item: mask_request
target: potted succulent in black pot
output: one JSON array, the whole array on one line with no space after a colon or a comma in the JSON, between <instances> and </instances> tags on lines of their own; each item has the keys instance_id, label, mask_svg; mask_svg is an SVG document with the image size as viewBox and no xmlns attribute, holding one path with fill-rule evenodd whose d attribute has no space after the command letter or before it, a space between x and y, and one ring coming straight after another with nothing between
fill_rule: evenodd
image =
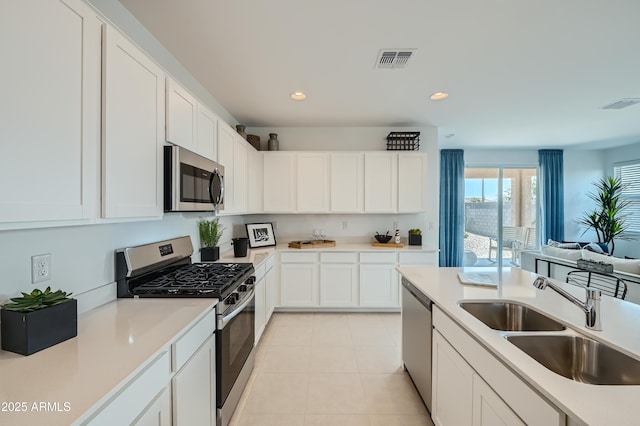
<instances>
[{"instance_id":1,"label":"potted succulent in black pot","mask_svg":"<svg viewBox=\"0 0 640 426\"><path fill-rule=\"evenodd\" d=\"M22 297L12 298L10 302L3 305L0 311L2 349L24 355L29 355L77 336L77 300L69 297L72 293L67 293L60 290L53 292L50 287L43 291L36 289L29 293L22 292Z\"/></svg>"},{"instance_id":2,"label":"potted succulent in black pot","mask_svg":"<svg viewBox=\"0 0 640 426\"><path fill-rule=\"evenodd\" d=\"M219 223L219 218L211 219L210 220L202 219L198 222L199 234L202 248L200 249L201 257L201 261L215 261L219 259L219 248L217 245L223 233L224 229Z\"/></svg>"},{"instance_id":3,"label":"potted succulent in black pot","mask_svg":"<svg viewBox=\"0 0 640 426\"><path fill-rule=\"evenodd\" d=\"M409 245L416 246L421 246L422 244L422 239L421 230L419 229L410 229L408 232L408 239Z\"/></svg>"}]
</instances>

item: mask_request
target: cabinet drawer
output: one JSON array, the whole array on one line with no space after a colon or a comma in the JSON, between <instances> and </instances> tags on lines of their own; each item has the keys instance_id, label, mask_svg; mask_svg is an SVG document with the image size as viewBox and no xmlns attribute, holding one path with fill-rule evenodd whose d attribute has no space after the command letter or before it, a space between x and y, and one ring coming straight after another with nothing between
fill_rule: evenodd
<instances>
[{"instance_id":1,"label":"cabinet drawer","mask_svg":"<svg viewBox=\"0 0 640 426\"><path fill-rule=\"evenodd\" d=\"M360 263L380 263L395 264L397 260L397 252L361 252L360 255Z\"/></svg>"},{"instance_id":2,"label":"cabinet drawer","mask_svg":"<svg viewBox=\"0 0 640 426\"><path fill-rule=\"evenodd\" d=\"M313 263L317 262L318 256L318 252L282 252L280 256L281 256L281 263Z\"/></svg>"},{"instance_id":3,"label":"cabinet drawer","mask_svg":"<svg viewBox=\"0 0 640 426\"><path fill-rule=\"evenodd\" d=\"M399 255L399 265L423 265L436 266L435 258L435 254L431 252L400 252Z\"/></svg>"},{"instance_id":4,"label":"cabinet drawer","mask_svg":"<svg viewBox=\"0 0 640 426\"><path fill-rule=\"evenodd\" d=\"M256 282L263 278L266 272L266 266L264 262L263 263L256 267L255 266L255 271L254 273L256 278Z\"/></svg>"},{"instance_id":5,"label":"cabinet drawer","mask_svg":"<svg viewBox=\"0 0 640 426\"><path fill-rule=\"evenodd\" d=\"M203 318L181 337L172 346L172 371L178 371L210 335L215 331L216 323L215 309L213 309Z\"/></svg>"},{"instance_id":6,"label":"cabinet drawer","mask_svg":"<svg viewBox=\"0 0 640 426\"><path fill-rule=\"evenodd\" d=\"M169 351L164 352L134 379L101 411L92 419L87 422L93 426L98 425L118 425L131 424L149 404L168 384L170 375L170 360Z\"/></svg>"},{"instance_id":7,"label":"cabinet drawer","mask_svg":"<svg viewBox=\"0 0 640 426\"><path fill-rule=\"evenodd\" d=\"M324 252L320 254L320 261L323 263L353 263L353 264L357 263L357 252Z\"/></svg>"},{"instance_id":8,"label":"cabinet drawer","mask_svg":"<svg viewBox=\"0 0 640 426\"><path fill-rule=\"evenodd\" d=\"M433 314L433 325L468 363L524 422L529 425L565 425L565 415L557 410L554 406L549 403L506 367L486 349L482 346L447 315L434 305Z\"/></svg>"},{"instance_id":9,"label":"cabinet drawer","mask_svg":"<svg viewBox=\"0 0 640 426\"><path fill-rule=\"evenodd\" d=\"M269 271L274 265L276 261L276 256L278 256L278 254L276 252L266 259L266 271Z\"/></svg>"}]
</instances>

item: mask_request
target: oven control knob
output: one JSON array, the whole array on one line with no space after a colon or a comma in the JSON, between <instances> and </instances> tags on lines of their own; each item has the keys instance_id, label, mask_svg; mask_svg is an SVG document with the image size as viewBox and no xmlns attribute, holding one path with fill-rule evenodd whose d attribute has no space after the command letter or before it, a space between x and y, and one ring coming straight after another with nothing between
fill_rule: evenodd
<instances>
[{"instance_id":1,"label":"oven control knob","mask_svg":"<svg viewBox=\"0 0 640 426\"><path fill-rule=\"evenodd\" d=\"M255 282L256 277L254 276L252 276L248 278L247 279L245 282L247 284L254 284Z\"/></svg>"},{"instance_id":2,"label":"oven control knob","mask_svg":"<svg viewBox=\"0 0 640 426\"><path fill-rule=\"evenodd\" d=\"M243 284L239 286L238 289L241 292L246 292L247 290L247 286Z\"/></svg>"},{"instance_id":3,"label":"oven control knob","mask_svg":"<svg viewBox=\"0 0 640 426\"><path fill-rule=\"evenodd\" d=\"M234 305L237 301L237 294L233 293L234 294L229 295L225 301L226 304L230 305Z\"/></svg>"}]
</instances>

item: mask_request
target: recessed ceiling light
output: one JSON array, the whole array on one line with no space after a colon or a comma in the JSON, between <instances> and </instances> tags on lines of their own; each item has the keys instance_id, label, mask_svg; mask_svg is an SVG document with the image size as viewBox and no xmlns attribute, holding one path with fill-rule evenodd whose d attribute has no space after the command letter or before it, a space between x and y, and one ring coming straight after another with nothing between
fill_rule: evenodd
<instances>
[{"instance_id":1,"label":"recessed ceiling light","mask_svg":"<svg viewBox=\"0 0 640 426\"><path fill-rule=\"evenodd\" d=\"M299 101L304 100L307 98L306 94L302 92L294 92L290 94L291 99Z\"/></svg>"},{"instance_id":2,"label":"recessed ceiling light","mask_svg":"<svg viewBox=\"0 0 640 426\"><path fill-rule=\"evenodd\" d=\"M437 93L433 93L430 97L430 99L435 101L438 100L442 100L448 97L448 93L444 92L435 92Z\"/></svg>"}]
</instances>

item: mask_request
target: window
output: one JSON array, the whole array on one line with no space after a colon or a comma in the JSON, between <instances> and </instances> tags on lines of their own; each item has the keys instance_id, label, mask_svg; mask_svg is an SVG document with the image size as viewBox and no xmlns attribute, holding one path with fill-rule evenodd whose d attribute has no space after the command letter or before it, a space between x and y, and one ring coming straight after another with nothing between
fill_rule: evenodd
<instances>
[{"instance_id":1,"label":"window","mask_svg":"<svg viewBox=\"0 0 640 426\"><path fill-rule=\"evenodd\" d=\"M625 188L620 197L630 201L625 213L625 222L627 223L629 232L633 232L640 233L640 159L633 162L620 163L614 164L614 177L620 179Z\"/></svg>"},{"instance_id":2,"label":"window","mask_svg":"<svg viewBox=\"0 0 640 426\"><path fill-rule=\"evenodd\" d=\"M465 266L477 266L496 267L500 254L504 264L519 265L520 252L525 249L529 250L537 248L537 230L536 221L537 201L536 197L537 175L537 168L475 168L467 167L465 171L465 211L464 262Z\"/></svg>"}]
</instances>

